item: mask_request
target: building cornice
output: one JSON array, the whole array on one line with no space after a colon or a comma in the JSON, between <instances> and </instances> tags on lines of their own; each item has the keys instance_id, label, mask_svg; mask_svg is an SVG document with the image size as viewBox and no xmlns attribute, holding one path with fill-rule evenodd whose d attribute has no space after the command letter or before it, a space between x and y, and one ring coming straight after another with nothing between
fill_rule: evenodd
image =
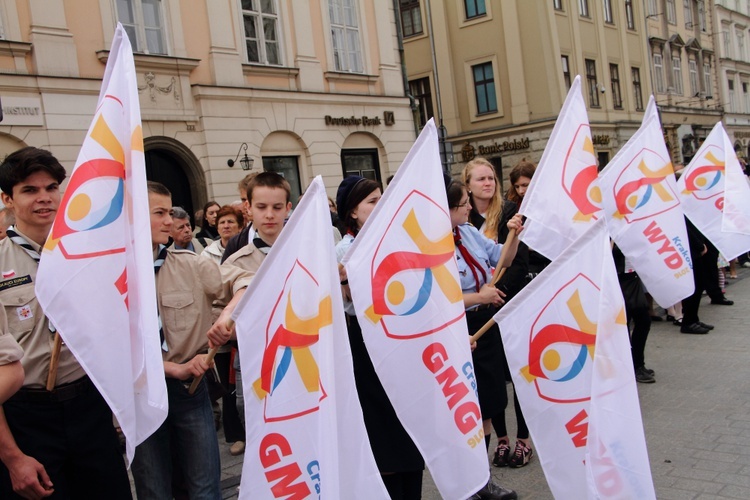
<instances>
[{"instance_id":1,"label":"building cornice","mask_svg":"<svg viewBox=\"0 0 750 500\"><path fill-rule=\"evenodd\" d=\"M159 70L171 70L180 73L184 72L188 73L200 65L201 60L199 59L160 55L143 54L133 53L136 68L140 69ZM108 61L110 50L100 50L95 53L99 59L104 65Z\"/></svg>"},{"instance_id":2,"label":"building cornice","mask_svg":"<svg viewBox=\"0 0 750 500\"><path fill-rule=\"evenodd\" d=\"M22 57L31 52L32 47L32 43L14 41L6 40L0 40L0 56L9 56L13 57L20 56Z\"/></svg>"}]
</instances>

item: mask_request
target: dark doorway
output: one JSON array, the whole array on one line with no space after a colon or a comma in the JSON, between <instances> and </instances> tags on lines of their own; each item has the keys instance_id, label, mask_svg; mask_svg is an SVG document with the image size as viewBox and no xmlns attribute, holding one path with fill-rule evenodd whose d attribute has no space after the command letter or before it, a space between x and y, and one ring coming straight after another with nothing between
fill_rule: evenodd
<instances>
[{"instance_id":1,"label":"dark doorway","mask_svg":"<svg viewBox=\"0 0 750 500\"><path fill-rule=\"evenodd\" d=\"M601 152L597 152L598 166L598 171L600 171L609 163L610 157L610 153L606 151L599 151Z\"/></svg>"},{"instance_id":2,"label":"dark doorway","mask_svg":"<svg viewBox=\"0 0 750 500\"><path fill-rule=\"evenodd\" d=\"M172 200L173 206L178 206L183 208L193 217L194 211L189 180L182 166L182 162L178 156L168 151L161 149L152 149L145 152L146 174L148 180L159 182L163 184L169 189L172 194Z\"/></svg>"},{"instance_id":3,"label":"dark doorway","mask_svg":"<svg viewBox=\"0 0 750 500\"><path fill-rule=\"evenodd\" d=\"M341 159L343 170L343 178L353 175L358 175L362 177L376 181L382 185L381 175L379 165L378 153L377 149L342 149L341 154Z\"/></svg>"}]
</instances>

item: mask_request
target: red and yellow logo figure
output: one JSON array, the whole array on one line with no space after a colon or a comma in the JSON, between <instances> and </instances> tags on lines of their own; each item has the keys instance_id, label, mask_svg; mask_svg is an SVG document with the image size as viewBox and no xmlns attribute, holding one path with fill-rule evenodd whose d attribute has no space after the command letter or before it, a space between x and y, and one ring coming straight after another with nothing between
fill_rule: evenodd
<instances>
[{"instance_id":1,"label":"red and yellow logo figure","mask_svg":"<svg viewBox=\"0 0 750 500\"><path fill-rule=\"evenodd\" d=\"M578 210L573 217L573 221L587 222L597 218L595 214L601 210L602 194L597 182L598 173L596 157L590 134L590 126L581 124L578 129L568 149L563 166L563 188Z\"/></svg>"},{"instance_id":2,"label":"red and yellow logo figure","mask_svg":"<svg viewBox=\"0 0 750 500\"><path fill-rule=\"evenodd\" d=\"M612 216L617 219L624 219L629 223L649 218L669 210L679 205L677 197L667 180L673 173L671 161L660 157L656 152L644 148L632 161L638 163L637 169L626 167L620 175L615 184L614 195L617 210Z\"/></svg>"}]
</instances>

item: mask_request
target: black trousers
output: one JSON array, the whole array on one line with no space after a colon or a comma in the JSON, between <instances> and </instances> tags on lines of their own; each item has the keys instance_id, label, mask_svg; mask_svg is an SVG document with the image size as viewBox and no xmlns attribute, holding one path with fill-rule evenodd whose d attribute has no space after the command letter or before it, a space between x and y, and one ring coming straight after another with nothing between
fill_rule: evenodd
<instances>
[{"instance_id":1,"label":"black trousers","mask_svg":"<svg viewBox=\"0 0 750 500\"><path fill-rule=\"evenodd\" d=\"M23 453L34 458L43 465L54 486L54 493L49 499L81 499L88 498L131 499L130 484L114 427L111 411L92 383L86 378L81 381L87 385L81 394L63 402L28 400L22 391L4 403L3 408L9 427L18 446ZM11 482L7 468L0 462L0 499L21 498L13 493Z\"/></svg>"},{"instance_id":2,"label":"black trousers","mask_svg":"<svg viewBox=\"0 0 750 500\"><path fill-rule=\"evenodd\" d=\"M214 358L221 383L227 391L226 395L222 396L222 420L226 443L232 443L239 441L245 441L245 431L238 412L236 401L235 384L229 383L229 378L231 362L231 352L219 353Z\"/></svg>"}]
</instances>

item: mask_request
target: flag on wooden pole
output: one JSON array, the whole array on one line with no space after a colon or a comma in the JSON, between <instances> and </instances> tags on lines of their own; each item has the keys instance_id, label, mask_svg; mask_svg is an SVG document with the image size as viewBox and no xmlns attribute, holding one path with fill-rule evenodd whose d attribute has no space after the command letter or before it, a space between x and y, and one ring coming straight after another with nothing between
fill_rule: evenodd
<instances>
[{"instance_id":1,"label":"flag on wooden pole","mask_svg":"<svg viewBox=\"0 0 750 500\"><path fill-rule=\"evenodd\" d=\"M160 346L142 134L136 75L131 46L124 29L118 24L108 59L95 116L85 138L42 255L37 276L36 294L43 310L109 405L125 435L128 461L132 462L136 447L159 427L167 416L167 394Z\"/></svg>"}]
</instances>

